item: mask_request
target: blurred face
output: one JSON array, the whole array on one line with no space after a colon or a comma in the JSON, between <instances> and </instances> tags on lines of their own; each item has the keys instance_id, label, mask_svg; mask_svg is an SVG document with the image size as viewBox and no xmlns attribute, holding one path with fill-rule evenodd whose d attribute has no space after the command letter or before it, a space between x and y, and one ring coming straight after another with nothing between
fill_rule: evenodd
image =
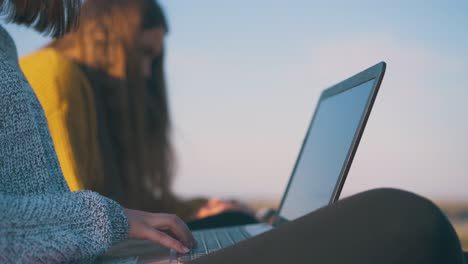
<instances>
[{"instance_id":1,"label":"blurred face","mask_svg":"<svg viewBox=\"0 0 468 264\"><path fill-rule=\"evenodd\" d=\"M141 68L143 72L142 73L145 78L149 79L152 73L151 68L152 70L152 61L156 58L161 54L163 48L163 44L166 31L163 27L154 28L145 30L141 33L141 37L140 42L141 40L142 58L142 63Z\"/></svg>"}]
</instances>

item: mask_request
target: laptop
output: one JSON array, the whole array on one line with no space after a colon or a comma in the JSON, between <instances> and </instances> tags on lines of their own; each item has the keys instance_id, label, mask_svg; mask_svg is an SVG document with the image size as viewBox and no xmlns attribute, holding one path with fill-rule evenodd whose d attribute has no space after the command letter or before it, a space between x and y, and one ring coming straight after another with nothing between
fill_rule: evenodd
<instances>
[{"instance_id":1,"label":"laptop","mask_svg":"<svg viewBox=\"0 0 468 264\"><path fill-rule=\"evenodd\" d=\"M147 252L137 253L138 257L133 258L134 263L183 263L248 239L270 230L289 221L297 219L338 200L341 191L362 135L383 78L386 66L385 62L381 62L323 91L320 97L284 194L273 225L263 224L265 223L194 231L193 234L199 244L187 254L179 254L174 251ZM138 244L133 247L138 248Z\"/></svg>"}]
</instances>

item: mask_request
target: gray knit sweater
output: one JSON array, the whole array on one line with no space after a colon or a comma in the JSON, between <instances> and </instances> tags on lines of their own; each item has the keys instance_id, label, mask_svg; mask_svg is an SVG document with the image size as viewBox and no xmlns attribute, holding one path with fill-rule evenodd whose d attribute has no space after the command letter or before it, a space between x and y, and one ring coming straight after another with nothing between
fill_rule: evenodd
<instances>
[{"instance_id":1,"label":"gray knit sweater","mask_svg":"<svg viewBox=\"0 0 468 264\"><path fill-rule=\"evenodd\" d=\"M121 206L113 201L90 191L70 192L67 186L58 163L43 111L33 91L27 82L18 65L16 48L10 36L0 24L0 263L42 263L75 262L90 263L113 243L125 239L128 232L128 222Z\"/></svg>"}]
</instances>

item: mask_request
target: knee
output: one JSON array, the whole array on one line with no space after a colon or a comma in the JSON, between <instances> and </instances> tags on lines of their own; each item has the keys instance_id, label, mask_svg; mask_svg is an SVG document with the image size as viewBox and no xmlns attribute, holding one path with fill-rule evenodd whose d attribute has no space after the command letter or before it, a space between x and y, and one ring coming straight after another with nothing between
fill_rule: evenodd
<instances>
[{"instance_id":1,"label":"knee","mask_svg":"<svg viewBox=\"0 0 468 264\"><path fill-rule=\"evenodd\" d=\"M409 240L402 242L411 244L414 243L415 247L422 248L426 251L433 252L432 258L437 259L460 259L462 252L458 237L452 225L440 208L431 201L419 195L406 191L388 188L371 190L358 195L357 198L369 209L368 212L385 224L394 227L383 227L388 229L395 233L401 233L401 236Z\"/></svg>"},{"instance_id":2,"label":"knee","mask_svg":"<svg viewBox=\"0 0 468 264\"><path fill-rule=\"evenodd\" d=\"M428 199L414 193L397 189L383 188L367 191L357 195L357 198L366 204L370 208L378 208L376 212L383 212L388 217L404 218L406 224L408 224L413 222L419 225L423 223L427 223L436 224L440 222L446 222L447 220L444 214L438 206Z\"/></svg>"}]
</instances>

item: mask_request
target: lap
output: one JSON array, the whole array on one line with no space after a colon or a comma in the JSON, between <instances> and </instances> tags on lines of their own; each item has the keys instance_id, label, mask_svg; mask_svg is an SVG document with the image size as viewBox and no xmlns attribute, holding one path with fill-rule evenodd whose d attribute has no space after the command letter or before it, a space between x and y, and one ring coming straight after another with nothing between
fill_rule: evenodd
<instances>
[{"instance_id":1,"label":"lap","mask_svg":"<svg viewBox=\"0 0 468 264\"><path fill-rule=\"evenodd\" d=\"M361 264L388 263L408 264L421 263L427 264L434 263L464 263L463 255L457 235L443 213L431 202L419 196L407 192L389 189L380 189L362 193L348 198L314 212L301 218L282 225L268 232L258 236L194 261L193 263L286 263L305 262L326 264L345 263L357 263Z\"/></svg>"}]
</instances>

